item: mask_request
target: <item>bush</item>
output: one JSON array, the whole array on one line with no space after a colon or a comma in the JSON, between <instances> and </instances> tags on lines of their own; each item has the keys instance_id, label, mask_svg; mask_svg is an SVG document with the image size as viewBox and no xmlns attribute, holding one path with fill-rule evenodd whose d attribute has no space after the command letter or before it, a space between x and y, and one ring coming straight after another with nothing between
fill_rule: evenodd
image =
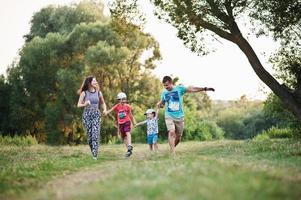
<instances>
[{"instance_id":1,"label":"bush","mask_svg":"<svg viewBox=\"0 0 301 200\"><path fill-rule=\"evenodd\" d=\"M262 103L255 101L245 101L239 100L241 101L233 102L229 101L229 105L223 109L218 110L215 119L219 127L221 127L225 132L225 137L231 139L245 139L252 138L263 131L275 125L275 123L272 118L266 115L262 109Z\"/></svg>"},{"instance_id":2,"label":"bush","mask_svg":"<svg viewBox=\"0 0 301 200\"><path fill-rule=\"evenodd\" d=\"M201 122L197 124L197 127L195 131L194 138L196 140L206 141L209 140L214 140L223 139L224 135L224 131L214 122L212 121L208 121L204 120L206 121L201 121Z\"/></svg>"},{"instance_id":3,"label":"bush","mask_svg":"<svg viewBox=\"0 0 301 200\"><path fill-rule=\"evenodd\" d=\"M0 136L0 145L10 145L25 146L29 146L38 144L38 143L35 137L29 136L17 136L13 137L7 136Z\"/></svg>"},{"instance_id":4,"label":"bush","mask_svg":"<svg viewBox=\"0 0 301 200\"><path fill-rule=\"evenodd\" d=\"M292 138L293 136L293 130L289 128L283 128L271 127L270 129L260 132L262 133L258 135L252 140L259 141L266 140L266 139L283 138Z\"/></svg>"},{"instance_id":5,"label":"bush","mask_svg":"<svg viewBox=\"0 0 301 200\"><path fill-rule=\"evenodd\" d=\"M267 133L263 133L265 134L258 134L255 138L254 136L253 141L264 141L270 139Z\"/></svg>"},{"instance_id":6,"label":"bush","mask_svg":"<svg viewBox=\"0 0 301 200\"><path fill-rule=\"evenodd\" d=\"M237 139L242 139L243 133L244 135L244 129L245 127L243 121L245 114L243 111L237 108L229 108L220 112L216 119L217 121L218 126L220 126L225 132L225 136L226 138Z\"/></svg>"},{"instance_id":7,"label":"bush","mask_svg":"<svg viewBox=\"0 0 301 200\"><path fill-rule=\"evenodd\" d=\"M275 127L271 127L273 128L268 129L268 134L270 138L291 138L293 136L293 132L292 129L288 128L283 128L279 129Z\"/></svg>"}]
</instances>

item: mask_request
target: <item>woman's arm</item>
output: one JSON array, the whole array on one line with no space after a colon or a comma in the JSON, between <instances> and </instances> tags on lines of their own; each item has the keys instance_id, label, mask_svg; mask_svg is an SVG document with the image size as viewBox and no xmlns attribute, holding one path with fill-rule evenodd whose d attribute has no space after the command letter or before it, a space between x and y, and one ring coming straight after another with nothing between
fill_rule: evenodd
<instances>
[{"instance_id":1,"label":"woman's arm","mask_svg":"<svg viewBox=\"0 0 301 200\"><path fill-rule=\"evenodd\" d=\"M84 101L85 93L86 92L82 91L79 98L78 102L77 107L84 107L88 105L90 105L90 101L88 100L89 101Z\"/></svg>"},{"instance_id":2,"label":"woman's arm","mask_svg":"<svg viewBox=\"0 0 301 200\"><path fill-rule=\"evenodd\" d=\"M105 112L106 111L103 112L105 116L107 115L114 110L116 105L114 106L110 109Z\"/></svg>"},{"instance_id":3,"label":"woman's arm","mask_svg":"<svg viewBox=\"0 0 301 200\"><path fill-rule=\"evenodd\" d=\"M100 99L103 110L103 113L106 113L107 112L107 108L103 95L100 95L99 99Z\"/></svg>"}]
</instances>

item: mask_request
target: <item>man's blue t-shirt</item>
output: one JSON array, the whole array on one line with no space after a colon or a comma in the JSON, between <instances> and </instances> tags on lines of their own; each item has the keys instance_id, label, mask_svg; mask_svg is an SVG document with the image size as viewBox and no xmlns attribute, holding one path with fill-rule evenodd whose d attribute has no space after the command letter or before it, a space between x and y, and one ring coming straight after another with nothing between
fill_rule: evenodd
<instances>
[{"instance_id":1,"label":"man's blue t-shirt","mask_svg":"<svg viewBox=\"0 0 301 200\"><path fill-rule=\"evenodd\" d=\"M187 88L183 86L174 86L172 90L171 91L165 90L162 92L161 96L161 100L165 102L165 116L167 116L178 119L184 117L183 104L183 96L187 90Z\"/></svg>"}]
</instances>

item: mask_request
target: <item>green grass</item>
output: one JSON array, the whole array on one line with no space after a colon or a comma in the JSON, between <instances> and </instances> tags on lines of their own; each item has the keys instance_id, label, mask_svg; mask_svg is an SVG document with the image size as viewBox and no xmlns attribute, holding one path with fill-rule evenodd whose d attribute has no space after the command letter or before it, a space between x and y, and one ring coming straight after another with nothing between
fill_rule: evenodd
<instances>
[{"instance_id":1,"label":"green grass","mask_svg":"<svg viewBox=\"0 0 301 200\"><path fill-rule=\"evenodd\" d=\"M102 157L96 162L91 158L88 146L83 146L71 147L67 146L59 147L55 147L39 145L33 146L25 146L21 147L15 146L0 146L0 199L3 197L11 197L18 196L28 189L41 187L45 182L49 181L52 177L71 173L83 167L97 165L97 163L107 160L114 160L114 155L108 154Z\"/></svg>"},{"instance_id":2,"label":"green grass","mask_svg":"<svg viewBox=\"0 0 301 200\"><path fill-rule=\"evenodd\" d=\"M97 161L92 160L87 146L67 147L51 147L38 145L29 147L4 146L0 148L0 199L111 199L301 199L301 140L284 140L268 140L260 142L246 141L185 142L181 143L177 148L177 156L170 156L167 144L161 144L159 153L153 154L149 153L147 144L135 144L133 158L123 159L124 145L104 145Z\"/></svg>"}]
</instances>

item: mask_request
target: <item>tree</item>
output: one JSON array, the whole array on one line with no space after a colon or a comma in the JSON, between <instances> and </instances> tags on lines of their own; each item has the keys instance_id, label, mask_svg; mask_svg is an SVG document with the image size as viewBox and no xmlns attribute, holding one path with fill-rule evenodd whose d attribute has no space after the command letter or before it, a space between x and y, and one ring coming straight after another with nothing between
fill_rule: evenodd
<instances>
[{"instance_id":1,"label":"tree","mask_svg":"<svg viewBox=\"0 0 301 200\"><path fill-rule=\"evenodd\" d=\"M4 135L8 133L9 122L8 118L9 112L9 105L8 105L10 94L9 96L10 88L10 87L5 78L2 74L0 77L0 111L1 109L0 116L0 130L4 131L3 132L3 133L0 132L0 134L3 134Z\"/></svg>"},{"instance_id":2,"label":"tree","mask_svg":"<svg viewBox=\"0 0 301 200\"><path fill-rule=\"evenodd\" d=\"M69 34L73 29L77 25L81 23L87 23L99 21L104 22L108 20L108 18L104 16L104 8L103 4L92 1L86 0L82 0L79 4L75 4L68 6L50 6L43 8L32 17L31 24L30 33L24 36L28 42L34 38L34 37L39 36L43 38L50 32L54 33Z\"/></svg>"},{"instance_id":3,"label":"tree","mask_svg":"<svg viewBox=\"0 0 301 200\"><path fill-rule=\"evenodd\" d=\"M265 117L272 120L273 121L273 125L281 128L285 128L290 127L288 128L296 129L300 128L300 124L296 117L290 112L285 107L278 97L273 94L270 94L264 103L264 109ZM294 134L298 134L298 131L295 131Z\"/></svg>"},{"instance_id":4,"label":"tree","mask_svg":"<svg viewBox=\"0 0 301 200\"><path fill-rule=\"evenodd\" d=\"M287 108L289 108L297 117L301 122L301 99L299 93L292 91L285 85L278 82L270 73L266 71L252 47L245 37L242 34L237 22L240 17L248 15L261 22L266 25L271 30L275 32L275 38L279 38L277 34L281 32L285 26L280 19L285 19L291 26L300 38L299 30L300 20L300 1L289 0L285 3L275 0L254 1L248 0L202 0L198 1L184 0L150 0L154 3L158 17L164 19L178 29L178 37L184 41L184 44L188 46L193 52L197 52L201 54L206 54L209 52L204 38L209 38L206 36L212 36L213 40L217 40L216 35L237 45L246 56L250 64L257 75L281 100ZM282 15L277 15L278 9L270 9L269 3L274 6L279 5L280 12L285 16L289 16L283 18ZM262 15L256 15L253 13L264 11ZM277 23L273 23L273 19L278 19ZM282 29L273 27L279 27L282 25ZM290 14L291 11L297 15ZM137 2L133 0L133 5Z\"/></svg>"},{"instance_id":5,"label":"tree","mask_svg":"<svg viewBox=\"0 0 301 200\"><path fill-rule=\"evenodd\" d=\"M275 0L253 0L252 3L253 8L251 11L250 16L254 19L260 20L259 21L266 26L261 28L260 32L265 34L272 31L274 39L279 39L282 41L289 42L292 38L299 39L293 42L297 44L295 46L300 45L300 26L301 12L300 14L301 5L300 1L290 0L283 1Z\"/></svg>"},{"instance_id":6,"label":"tree","mask_svg":"<svg viewBox=\"0 0 301 200\"><path fill-rule=\"evenodd\" d=\"M30 134L36 136L39 142L45 142L61 144L84 141L83 129L81 125L81 110L76 107L78 96L76 92L79 88L85 76L93 74L100 82L100 86L109 107L115 102L117 93L121 91L126 92L135 109L141 109L147 106L154 105L158 98L160 87L160 81L151 72L155 68L154 61L160 59L158 43L149 35L142 32L139 27L131 24L126 24L120 21L109 20L103 16L103 4L94 4L94 1L86 1L77 5L59 7L51 6L43 9L33 16L31 31L27 36L27 41L20 51L20 60L9 69L7 81L0 79L0 88L1 94L9 93L9 118L9 133L24 135ZM102 133L107 133L102 136L103 141L107 141L112 131L112 120L108 118L103 122ZM147 51L151 55L141 60L141 55ZM6 124L5 119L0 118L0 122ZM6 100L0 98L1 102ZM45 28L41 28L46 24Z\"/></svg>"},{"instance_id":7,"label":"tree","mask_svg":"<svg viewBox=\"0 0 301 200\"><path fill-rule=\"evenodd\" d=\"M300 102L301 92L301 47L300 49L301 41L301 19L301 5L300 1L296 1L290 0L286 1L268 0L256 0L256 12L251 13L253 17L260 20L266 25L265 29L261 29L262 33L266 34L271 31L275 40L279 40L281 45L278 51L271 56L270 61L273 65L274 70L277 78L283 82L289 89L296 99L297 98ZM300 126L296 116L292 115L287 108L279 98L271 93L265 103L265 112L276 120L279 126L286 126L295 127Z\"/></svg>"}]
</instances>

